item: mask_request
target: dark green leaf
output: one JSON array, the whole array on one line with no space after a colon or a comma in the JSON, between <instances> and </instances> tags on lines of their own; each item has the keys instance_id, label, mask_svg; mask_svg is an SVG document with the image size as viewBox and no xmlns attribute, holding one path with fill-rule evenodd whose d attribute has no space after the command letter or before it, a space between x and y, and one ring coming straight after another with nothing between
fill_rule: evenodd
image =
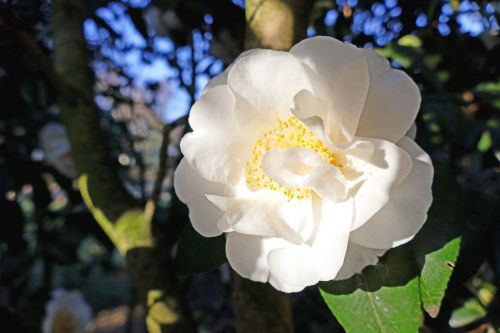
<instances>
[{"instance_id":1,"label":"dark green leaf","mask_svg":"<svg viewBox=\"0 0 500 333\"><path fill-rule=\"evenodd\" d=\"M450 170L436 165L433 189L434 201L429 213L427 222L411 243L417 264L420 271L420 290L423 308L430 316L434 317L438 315L441 302L443 298L460 250L460 231L463 225L464 209L464 198L461 187L457 183Z\"/></svg>"},{"instance_id":2,"label":"dark green leaf","mask_svg":"<svg viewBox=\"0 0 500 333\"><path fill-rule=\"evenodd\" d=\"M211 270L219 266L226 261L225 248L225 237L222 235L217 237L209 238L204 237L197 233L189 223L183 230L180 235L176 259L178 274L187 275Z\"/></svg>"},{"instance_id":3,"label":"dark green leaf","mask_svg":"<svg viewBox=\"0 0 500 333\"><path fill-rule=\"evenodd\" d=\"M321 294L330 309L347 332L355 332L406 333L417 332L421 322L421 313L418 274L412 258L412 253L409 244L388 252L377 265L368 267L350 279L336 282L329 282L320 284Z\"/></svg>"}]
</instances>

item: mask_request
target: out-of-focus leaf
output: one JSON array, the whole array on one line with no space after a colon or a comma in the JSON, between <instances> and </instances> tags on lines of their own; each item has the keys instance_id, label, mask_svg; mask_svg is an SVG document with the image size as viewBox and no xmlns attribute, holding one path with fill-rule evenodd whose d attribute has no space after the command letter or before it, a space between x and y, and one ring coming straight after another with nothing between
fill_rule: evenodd
<instances>
[{"instance_id":1,"label":"out-of-focus leaf","mask_svg":"<svg viewBox=\"0 0 500 333\"><path fill-rule=\"evenodd\" d=\"M423 55L421 51L412 46L395 44L391 44L383 49L377 49L376 51L380 54L386 58L391 58L405 68L409 68L417 63L421 61L422 55Z\"/></svg>"},{"instance_id":2,"label":"out-of-focus leaf","mask_svg":"<svg viewBox=\"0 0 500 333\"><path fill-rule=\"evenodd\" d=\"M476 95L477 95L497 109L500 109L500 81L496 82L484 82L475 87L474 91Z\"/></svg>"},{"instance_id":3,"label":"out-of-focus leaf","mask_svg":"<svg viewBox=\"0 0 500 333\"><path fill-rule=\"evenodd\" d=\"M486 307L490 306L494 299L497 291L497 287L493 284L488 282L482 281L482 284L478 291L477 296L477 297L482 304Z\"/></svg>"},{"instance_id":4,"label":"out-of-focus leaf","mask_svg":"<svg viewBox=\"0 0 500 333\"><path fill-rule=\"evenodd\" d=\"M454 311L453 312L449 321L449 325L453 328L458 328L466 326L475 322L483 318L487 315L487 311L476 298L473 298L465 302L464 306Z\"/></svg>"},{"instance_id":5,"label":"out-of-focus leaf","mask_svg":"<svg viewBox=\"0 0 500 333\"><path fill-rule=\"evenodd\" d=\"M491 133L487 130L483 132L478 142L477 147L478 150L484 153L485 152L489 150L492 146L492 140Z\"/></svg>"},{"instance_id":6,"label":"out-of-focus leaf","mask_svg":"<svg viewBox=\"0 0 500 333\"><path fill-rule=\"evenodd\" d=\"M398 44L404 46L408 46L416 48L418 48L422 46L422 40L416 36L414 35L407 35L402 37L398 40Z\"/></svg>"},{"instance_id":7,"label":"out-of-focus leaf","mask_svg":"<svg viewBox=\"0 0 500 333\"><path fill-rule=\"evenodd\" d=\"M226 261L225 248L225 237L222 235L217 237L209 238L204 237L197 233L189 223L184 228L180 235L176 259L176 263L178 271L181 275L186 275L203 272L216 268Z\"/></svg>"}]
</instances>

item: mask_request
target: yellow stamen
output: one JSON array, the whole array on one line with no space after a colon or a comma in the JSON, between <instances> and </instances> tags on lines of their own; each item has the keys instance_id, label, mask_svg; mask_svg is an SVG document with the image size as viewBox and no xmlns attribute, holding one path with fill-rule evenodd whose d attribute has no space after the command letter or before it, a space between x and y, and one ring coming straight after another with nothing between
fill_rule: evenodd
<instances>
[{"instance_id":1,"label":"yellow stamen","mask_svg":"<svg viewBox=\"0 0 500 333\"><path fill-rule=\"evenodd\" d=\"M343 165L338 162L328 147L315 136L313 132L308 129L294 116L285 120L278 119L277 123L277 127L263 134L256 142L252 149L252 158L245 164L247 173L246 180L250 188L256 189L265 188L272 190L278 191L287 197L289 201L295 198L300 199L311 197L311 190L304 188L291 188L283 186L265 174L262 168L262 158L265 153L275 148L283 148L298 147L309 148L319 154L325 163L329 163L343 169Z\"/></svg>"}]
</instances>

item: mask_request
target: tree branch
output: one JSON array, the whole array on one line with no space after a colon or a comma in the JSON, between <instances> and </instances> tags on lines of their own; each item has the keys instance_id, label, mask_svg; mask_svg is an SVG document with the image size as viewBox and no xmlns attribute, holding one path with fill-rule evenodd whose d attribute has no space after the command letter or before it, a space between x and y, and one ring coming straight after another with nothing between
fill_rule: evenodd
<instances>
[{"instance_id":1,"label":"tree branch","mask_svg":"<svg viewBox=\"0 0 500 333\"><path fill-rule=\"evenodd\" d=\"M187 122L187 117L183 117L172 123L164 125L162 132L162 142L160 150L159 162L159 166L157 175L153 190L149 200L154 206L156 209L159 199L164 179L166 175L167 171L168 148L169 142L169 137L171 132L174 128Z\"/></svg>"},{"instance_id":2,"label":"tree branch","mask_svg":"<svg viewBox=\"0 0 500 333\"><path fill-rule=\"evenodd\" d=\"M236 272L232 271L232 297L234 310L236 317L236 329L238 333L252 333L256 332L279 333L289 333L294 331L292 314L292 310L288 294L278 291L268 284L252 282L239 276Z\"/></svg>"},{"instance_id":3,"label":"tree branch","mask_svg":"<svg viewBox=\"0 0 500 333\"><path fill-rule=\"evenodd\" d=\"M184 332L188 333L196 331L189 309L179 287L168 250L160 246L156 246L151 231L152 208L149 203L143 210L124 188L116 172L116 164L111 158L100 124L100 114L94 103L93 81L86 41L83 32L83 26L86 10L86 0L53 0L54 67L56 75L52 78L57 85L61 85L59 100L62 117L67 129L75 162L80 174L80 190L85 201L95 218L127 260L127 266L131 279L137 290L139 298L146 307L146 319L149 332L153 333L168 332ZM78 92L78 97L66 94L67 88ZM48 74L53 74L47 66Z\"/></svg>"},{"instance_id":4,"label":"tree branch","mask_svg":"<svg viewBox=\"0 0 500 333\"><path fill-rule=\"evenodd\" d=\"M247 30L246 35L245 46L247 49L256 48L268 48L278 50L289 50L293 44L305 38L311 11L314 1L312 0L246 0L246 6Z\"/></svg>"}]
</instances>

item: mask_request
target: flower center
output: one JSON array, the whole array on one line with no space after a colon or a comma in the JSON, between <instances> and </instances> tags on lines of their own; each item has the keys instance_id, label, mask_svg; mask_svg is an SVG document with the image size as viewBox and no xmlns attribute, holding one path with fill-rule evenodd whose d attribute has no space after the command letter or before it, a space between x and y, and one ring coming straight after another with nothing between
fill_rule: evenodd
<instances>
[{"instance_id":1,"label":"flower center","mask_svg":"<svg viewBox=\"0 0 500 333\"><path fill-rule=\"evenodd\" d=\"M262 166L262 157L273 148L284 148L299 147L311 149L321 157L324 163L329 163L339 168L343 168L342 164L338 162L328 147L316 137L312 131L308 129L295 117L291 117L285 120L278 119L277 127L265 133L257 140L252 149L252 159L246 163L246 181L249 187L253 189L265 188L281 192L290 200L295 198L302 199L310 197L312 189L308 188L297 188L284 186L280 184L265 173Z\"/></svg>"}]
</instances>

